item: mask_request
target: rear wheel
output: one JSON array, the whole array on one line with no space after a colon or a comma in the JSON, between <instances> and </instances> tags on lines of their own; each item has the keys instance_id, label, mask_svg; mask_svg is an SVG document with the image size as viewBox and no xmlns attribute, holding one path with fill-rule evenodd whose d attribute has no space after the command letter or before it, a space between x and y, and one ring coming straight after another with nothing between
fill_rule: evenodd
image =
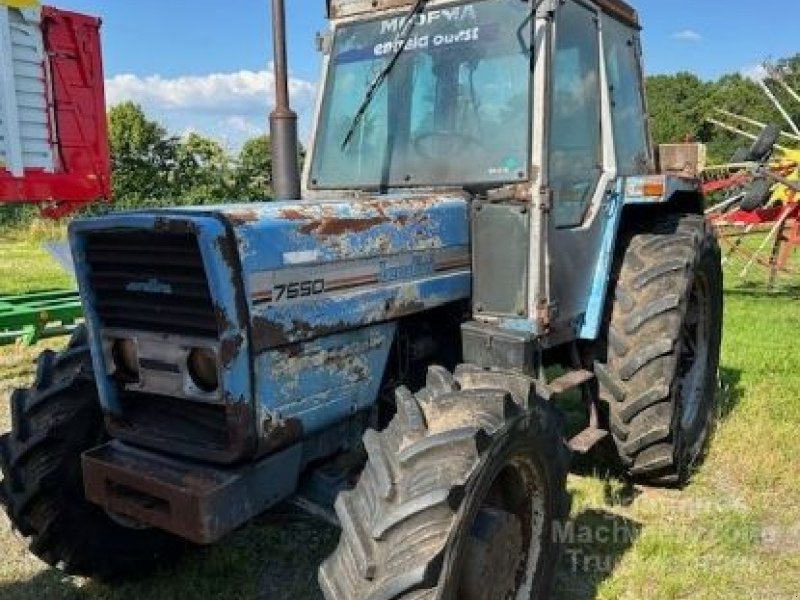
<instances>
[{"instance_id":1,"label":"rear wheel","mask_svg":"<svg viewBox=\"0 0 800 600\"><path fill-rule=\"evenodd\" d=\"M569 502L564 488L570 455L561 437L560 422L552 407L531 396L530 382L519 375L490 372L471 367L459 367L454 376L439 367L430 369L426 388L414 396L403 387L397 391L398 414L383 433L368 431L364 439L369 460L357 487L340 495L335 507L343 529L339 547L320 569L320 584L327 600L417 600L439 598L464 600L547 599L558 554L554 526L567 516Z\"/></svg>"},{"instance_id":2,"label":"rear wheel","mask_svg":"<svg viewBox=\"0 0 800 600\"><path fill-rule=\"evenodd\" d=\"M711 227L702 216L693 215L660 217L630 234L618 262L615 294L606 326L605 362L596 364L596 372L601 385L601 395L608 401L610 426L622 463L633 478L649 484L678 485L686 482L700 459L715 422L715 400L720 351L722 319L722 277L719 248Z\"/></svg>"},{"instance_id":3,"label":"rear wheel","mask_svg":"<svg viewBox=\"0 0 800 600\"><path fill-rule=\"evenodd\" d=\"M105 579L138 574L177 556L185 545L175 537L155 530L125 526L121 519L116 520L85 499L80 454L106 441L106 437L85 331L81 328L73 337L67 349L58 355L48 351L39 358L36 382L31 389L17 390L11 398L12 432L0 437L0 463L3 479L0 483L0 499L15 529L28 540L30 551L49 565L60 568L70 575L93 576Z\"/></svg>"}]
</instances>

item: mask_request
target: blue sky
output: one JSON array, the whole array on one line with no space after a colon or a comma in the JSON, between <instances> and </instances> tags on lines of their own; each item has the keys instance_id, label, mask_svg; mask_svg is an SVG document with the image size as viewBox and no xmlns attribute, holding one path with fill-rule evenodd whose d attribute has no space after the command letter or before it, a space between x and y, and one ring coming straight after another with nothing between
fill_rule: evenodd
<instances>
[{"instance_id":1,"label":"blue sky","mask_svg":"<svg viewBox=\"0 0 800 600\"><path fill-rule=\"evenodd\" d=\"M200 2L185 0L51 0L60 7L102 16L107 86L110 102L132 99L144 105L150 114L178 135L194 129L218 138L234 148L264 128L269 100L271 50L269 0L229 0L225 2ZM650 74L691 70L708 79L724 73L754 69L763 60L800 53L800 38L797 34L800 17L800 2L794 0L655 0L633 0L643 19L646 68ZM297 108L307 132L319 70L319 59L314 46L314 34L325 27L324 12L325 0L286 0L289 22L291 64Z\"/></svg>"}]
</instances>

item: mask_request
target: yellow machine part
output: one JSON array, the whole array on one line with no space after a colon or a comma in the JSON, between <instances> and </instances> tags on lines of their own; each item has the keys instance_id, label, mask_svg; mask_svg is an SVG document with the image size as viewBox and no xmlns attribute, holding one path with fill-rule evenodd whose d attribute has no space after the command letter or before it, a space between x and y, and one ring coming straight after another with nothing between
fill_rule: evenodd
<instances>
[{"instance_id":1,"label":"yellow machine part","mask_svg":"<svg viewBox=\"0 0 800 600\"><path fill-rule=\"evenodd\" d=\"M33 8L37 7L41 4L39 0L0 0L0 6L6 6L19 9Z\"/></svg>"},{"instance_id":2,"label":"yellow machine part","mask_svg":"<svg viewBox=\"0 0 800 600\"><path fill-rule=\"evenodd\" d=\"M790 181L800 181L800 150L782 150L780 159L771 166L781 170L795 167L787 178ZM771 199L772 204L779 202L784 203L793 200L800 200L793 191L784 185L778 184L773 189L773 193Z\"/></svg>"}]
</instances>

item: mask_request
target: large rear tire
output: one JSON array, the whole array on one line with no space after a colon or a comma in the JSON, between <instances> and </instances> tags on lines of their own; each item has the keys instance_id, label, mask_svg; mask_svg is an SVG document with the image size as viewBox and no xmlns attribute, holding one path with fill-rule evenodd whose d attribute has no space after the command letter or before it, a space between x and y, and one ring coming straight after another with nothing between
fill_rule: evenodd
<instances>
[{"instance_id":1,"label":"large rear tire","mask_svg":"<svg viewBox=\"0 0 800 600\"><path fill-rule=\"evenodd\" d=\"M610 426L620 459L631 477L643 483L674 486L685 484L700 460L715 423L717 380L720 352L723 301L720 250L711 226L699 215L670 215L642 224L623 241L623 251L618 259L614 295L606 325L605 362L596 363L596 371L601 387L601 396L608 402Z\"/></svg>"},{"instance_id":2,"label":"large rear tire","mask_svg":"<svg viewBox=\"0 0 800 600\"><path fill-rule=\"evenodd\" d=\"M430 368L425 389L413 396L405 387L396 391L398 414L384 432L367 431L364 440L369 460L356 489L341 494L335 506L343 530L339 546L320 568L319 583L327 600L429 600L441 598L463 600L547 599L558 555L556 524L567 517L569 502L564 488L570 456L561 435L560 420L552 407L532 396L530 381L521 376L461 366L453 376L443 368Z\"/></svg>"},{"instance_id":3,"label":"large rear tire","mask_svg":"<svg viewBox=\"0 0 800 600\"><path fill-rule=\"evenodd\" d=\"M125 527L85 499L80 454L105 442L106 436L85 331L81 328L76 332L64 353L44 352L39 359L35 384L31 389L17 390L11 398L12 431L0 437L0 463L3 479L0 483L0 499L15 529L28 540L30 551L49 565L60 568L68 574L109 579L140 574L179 555L184 545L177 538L155 530Z\"/></svg>"}]
</instances>

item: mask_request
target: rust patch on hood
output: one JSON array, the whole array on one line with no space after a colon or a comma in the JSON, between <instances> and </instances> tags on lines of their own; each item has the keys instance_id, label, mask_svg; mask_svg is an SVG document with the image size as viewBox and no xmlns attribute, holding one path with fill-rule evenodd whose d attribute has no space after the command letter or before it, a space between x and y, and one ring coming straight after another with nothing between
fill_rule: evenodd
<instances>
[{"instance_id":1,"label":"rust patch on hood","mask_svg":"<svg viewBox=\"0 0 800 600\"><path fill-rule=\"evenodd\" d=\"M325 367L335 370L340 373L352 374L352 378L356 381L363 381L369 379L369 372L362 360L358 357L350 355L344 355L334 352L326 357L324 363Z\"/></svg>"},{"instance_id":2,"label":"rust patch on hood","mask_svg":"<svg viewBox=\"0 0 800 600\"><path fill-rule=\"evenodd\" d=\"M257 354L275 348L289 346L285 352L295 352L299 342L326 336L354 327L350 324L342 323L313 326L305 321L294 319L290 327L285 327L264 317L255 317L253 321L253 352Z\"/></svg>"},{"instance_id":3,"label":"rust patch on hood","mask_svg":"<svg viewBox=\"0 0 800 600\"><path fill-rule=\"evenodd\" d=\"M259 441L258 454L261 456L272 453L287 447L302 439L304 432L302 424L300 420L296 418L292 418L285 420L277 420L267 417L263 424L263 431Z\"/></svg>"},{"instance_id":4,"label":"rust patch on hood","mask_svg":"<svg viewBox=\"0 0 800 600\"><path fill-rule=\"evenodd\" d=\"M198 229L196 223L190 220L172 218L164 216L157 216L154 221L154 230L159 232L178 234L198 235Z\"/></svg>"},{"instance_id":5,"label":"rust patch on hood","mask_svg":"<svg viewBox=\"0 0 800 600\"><path fill-rule=\"evenodd\" d=\"M304 234L310 234L322 236L328 236L339 235L349 233L359 233L390 221L389 217L383 216L377 216L369 218L325 218L313 221L301 227L300 232Z\"/></svg>"},{"instance_id":6,"label":"rust patch on hood","mask_svg":"<svg viewBox=\"0 0 800 600\"><path fill-rule=\"evenodd\" d=\"M232 271L238 268L238 250L235 243L229 238L227 234L224 234L216 239L216 244L225 265Z\"/></svg>"},{"instance_id":7,"label":"rust patch on hood","mask_svg":"<svg viewBox=\"0 0 800 600\"><path fill-rule=\"evenodd\" d=\"M248 315L246 304L243 300L244 296L244 291L240 275L242 270L239 258L238 247L234 239L231 239L226 233L216 238L215 243L223 261L230 274L231 285L236 291L241 300L237 300L236 305L236 315L237 321L236 326L240 329L244 329L248 321Z\"/></svg>"},{"instance_id":8,"label":"rust patch on hood","mask_svg":"<svg viewBox=\"0 0 800 600\"><path fill-rule=\"evenodd\" d=\"M235 226L239 226L258 221L259 219L259 215L257 211L253 209L245 209L232 212L226 214L227 219Z\"/></svg>"},{"instance_id":9,"label":"rust patch on hood","mask_svg":"<svg viewBox=\"0 0 800 600\"><path fill-rule=\"evenodd\" d=\"M303 351L303 346L301 342L296 342L276 350L283 355L285 359L292 359L302 355Z\"/></svg>"},{"instance_id":10,"label":"rust patch on hood","mask_svg":"<svg viewBox=\"0 0 800 600\"><path fill-rule=\"evenodd\" d=\"M225 368L229 367L238 354L240 349L244 342L244 337L240 334L236 334L236 335L225 337L221 343L220 348L220 359L223 367Z\"/></svg>"},{"instance_id":11,"label":"rust patch on hood","mask_svg":"<svg viewBox=\"0 0 800 600\"><path fill-rule=\"evenodd\" d=\"M234 324L230 320L226 312L223 307L216 303L215 302L214 308L214 312L219 332L223 332L223 333L230 330L234 328Z\"/></svg>"},{"instance_id":12,"label":"rust patch on hood","mask_svg":"<svg viewBox=\"0 0 800 600\"><path fill-rule=\"evenodd\" d=\"M253 340L253 352L259 353L273 347L285 345L292 343L285 330L268 319L263 317L257 317L253 319L253 330L252 334Z\"/></svg>"},{"instance_id":13,"label":"rust patch on hood","mask_svg":"<svg viewBox=\"0 0 800 600\"><path fill-rule=\"evenodd\" d=\"M283 209L280 213L280 217L284 219L291 220L304 220L309 218L300 211L296 209Z\"/></svg>"},{"instance_id":14,"label":"rust patch on hood","mask_svg":"<svg viewBox=\"0 0 800 600\"><path fill-rule=\"evenodd\" d=\"M296 332L301 339L313 339L318 337L322 337L348 329L353 326L342 322L335 324L313 326L307 322L296 319L292 321L292 331Z\"/></svg>"}]
</instances>

